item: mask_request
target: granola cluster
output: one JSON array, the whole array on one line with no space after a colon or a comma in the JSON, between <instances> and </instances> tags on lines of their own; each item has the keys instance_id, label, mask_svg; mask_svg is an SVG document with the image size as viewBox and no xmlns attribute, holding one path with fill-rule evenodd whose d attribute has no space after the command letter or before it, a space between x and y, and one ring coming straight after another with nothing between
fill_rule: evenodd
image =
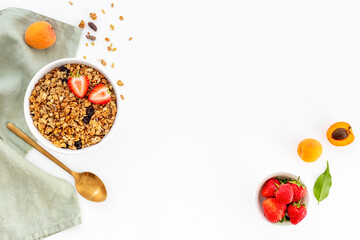
<instances>
[{"instance_id":1,"label":"granola cluster","mask_svg":"<svg viewBox=\"0 0 360 240\"><path fill-rule=\"evenodd\" d=\"M56 146L60 148L68 148L74 150L84 148L99 143L102 139L110 130L114 122L117 113L116 98L115 94L111 85L101 73L92 68L82 64L68 64L58 68L55 68L44 76L36 85L29 99L30 103L30 112L35 126L44 137L49 140ZM77 74L78 71L80 75L86 75L90 81L89 90L84 98L78 98L72 93L67 84L68 78L73 74ZM90 103L88 96L92 88L101 83L106 85L111 93L111 101L103 105Z\"/></svg>"}]
</instances>

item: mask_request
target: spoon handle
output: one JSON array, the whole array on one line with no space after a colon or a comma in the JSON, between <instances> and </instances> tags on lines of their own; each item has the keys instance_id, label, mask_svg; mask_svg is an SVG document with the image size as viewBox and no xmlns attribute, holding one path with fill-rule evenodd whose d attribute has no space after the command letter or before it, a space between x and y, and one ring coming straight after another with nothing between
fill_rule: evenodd
<instances>
[{"instance_id":1,"label":"spoon handle","mask_svg":"<svg viewBox=\"0 0 360 240\"><path fill-rule=\"evenodd\" d=\"M62 168L70 174L73 175L73 172L65 165L52 155L43 148L28 136L23 132L11 123L7 123L7 128L18 136L23 140L36 149L41 153L51 160L56 164Z\"/></svg>"}]
</instances>

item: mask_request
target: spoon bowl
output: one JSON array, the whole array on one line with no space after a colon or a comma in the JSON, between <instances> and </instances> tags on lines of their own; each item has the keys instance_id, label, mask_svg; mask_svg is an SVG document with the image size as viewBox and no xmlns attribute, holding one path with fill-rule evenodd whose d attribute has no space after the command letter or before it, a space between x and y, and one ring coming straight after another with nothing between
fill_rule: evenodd
<instances>
[{"instance_id":1,"label":"spoon bowl","mask_svg":"<svg viewBox=\"0 0 360 240\"><path fill-rule=\"evenodd\" d=\"M89 200L92 201L96 202L100 202L105 201L107 196L107 192L105 186L99 177L94 174L90 172L86 172L78 173L73 172L73 176L75 180L75 184L76 188L80 195Z\"/></svg>"}]
</instances>

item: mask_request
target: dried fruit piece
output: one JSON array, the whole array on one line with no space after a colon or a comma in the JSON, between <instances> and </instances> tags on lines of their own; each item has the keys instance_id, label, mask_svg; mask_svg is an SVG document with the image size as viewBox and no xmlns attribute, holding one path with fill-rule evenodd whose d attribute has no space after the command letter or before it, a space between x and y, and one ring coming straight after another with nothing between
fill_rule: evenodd
<instances>
[{"instance_id":1,"label":"dried fruit piece","mask_svg":"<svg viewBox=\"0 0 360 240\"><path fill-rule=\"evenodd\" d=\"M354 140L355 138L351 127L348 123L344 122L338 122L330 126L330 127L327 132L327 137L331 144L332 144L336 146L345 146L351 144Z\"/></svg>"},{"instance_id":2,"label":"dried fruit piece","mask_svg":"<svg viewBox=\"0 0 360 240\"><path fill-rule=\"evenodd\" d=\"M88 45L88 43L86 43L86 48Z\"/></svg>"},{"instance_id":3,"label":"dried fruit piece","mask_svg":"<svg viewBox=\"0 0 360 240\"><path fill-rule=\"evenodd\" d=\"M314 139L310 138L306 139L301 142L300 143L297 150L299 156L303 161L308 162L313 162L315 161L321 156L322 152L322 146L320 142Z\"/></svg>"},{"instance_id":4,"label":"dried fruit piece","mask_svg":"<svg viewBox=\"0 0 360 240\"><path fill-rule=\"evenodd\" d=\"M118 48L113 48L112 51L116 51L117 49Z\"/></svg>"},{"instance_id":5,"label":"dried fruit piece","mask_svg":"<svg viewBox=\"0 0 360 240\"><path fill-rule=\"evenodd\" d=\"M94 20L98 19L97 18L97 17L96 13L90 13L90 18Z\"/></svg>"},{"instance_id":6,"label":"dried fruit piece","mask_svg":"<svg viewBox=\"0 0 360 240\"><path fill-rule=\"evenodd\" d=\"M96 44L93 42L91 42L91 45L94 46Z\"/></svg>"},{"instance_id":7,"label":"dried fruit piece","mask_svg":"<svg viewBox=\"0 0 360 240\"><path fill-rule=\"evenodd\" d=\"M121 21L125 19L123 18L125 17L121 16L119 18Z\"/></svg>"},{"instance_id":8,"label":"dried fruit piece","mask_svg":"<svg viewBox=\"0 0 360 240\"><path fill-rule=\"evenodd\" d=\"M97 27L94 23L90 22L88 22L88 26L93 30L96 32L97 31Z\"/></svg>"},{"instance_id":9,"label":"dried fruit piece","mask_svg":"<svg viewBox=\"0 0 360 240\"><path fill-rule=\"evenodd\" d=\"M94 115L95 111L93 107L91 106L89 106L86 110L86 114L90 117Z\"/></svg>"},{"instance_id":10,"label":"dried fruit piece","mask_svg":"<svg viewBox=\"0 0 360 240\"><path fill-rule=\"evenodd\" d=\"M111 3L111 7L114 7L114 3Z\"/></svg>"},{"instance_id":11,"label":"dried fruit piece","mask_svg":"<svg viewBox=\"0 0 360 240\"><path fill-rule=\"evenodd\" d=\"M75 145L76 149L81 149L82 148L82 144L81 140L77 140L79 141L76 141L74 145Z\"/></svg>"},{"instance_id":12,"label":"dried fruit piece","mask_svg":"<svg viewBox=\"0 0 360 240\"><path fill-rule=\"evenodd\" d=\"M85 25L85 23L82 19L79 25L80 28L84 29Z\"/></svg>"},{"instance_id":13,"label":"dried fruit piece","mask_svg":"<svg viewBox=\"0 0 360 240\"><path fill-rule=\"evenodd\" d=\"M86 124L88 124L90 122L91 118L90 116L86 116L81 120Z\"/></svg>"},{"instance_id":14,"label":"dried fruit piece","mask_svg":"<svg viewBox=\"0 0 360 240\"><path fill-rule=\"evenodd\" d=\"M134 38L132 37L130 37L129 40L130 41Z\"/></svg>"},{"instance_id":15,"label":"dried fruit piece","mask_svg":"<svg viewBox=\"0 0 360 240\"><path fill-rule=\"evenodd\" d=\"M112 30L116 29L115 28L111 23L110 28Z\"/></svg>"},{"instance_id":16,"label":"dried fruit piece","mask_svg":"<svg viewBox=\"0 0 360 240\"><path fill-rule=\"evenodd\" d=\"M96 37L92 35L88 34L87 33L86 38L92 41L95 41L96 39Z\"/></svg>"},{"instance_id":17,"label":"dried fruit piece","mask_svg":"<svg viewBox=\"0 0 360 240\"><path fill-rule=\"evenodd\" d=\"M106 37L105 40L107 42L111 41L110 40L110 39Z\"/></svg>"}]
</instances>

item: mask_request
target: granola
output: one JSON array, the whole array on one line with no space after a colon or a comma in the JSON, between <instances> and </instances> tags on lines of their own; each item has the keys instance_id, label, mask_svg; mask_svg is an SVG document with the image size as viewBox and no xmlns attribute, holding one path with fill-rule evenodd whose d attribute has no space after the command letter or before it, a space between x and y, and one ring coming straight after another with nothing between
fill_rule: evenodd
<instances>
[{"instance_id":1,"label":"granola","mask_svg":"<svg viewBox=\"0 0 360 240\"><path fill-rule=\"evenodd\" d=\"M55 68L43 76L35 86L33 92L29 98L30 104L30 113L32 117L34 125L45 138L49 140L56 146L60 148L66 148L74 150L88 147L95 144L99 143L106 134L108 134L114 122L117 112L116 97L112 86L100 72L92 68L82 64L67 64L61 67ZM72 74L76 74L77 72L88 77L90 81L89 90L84 98L78 98L71 92L67 84L68 77ZM107 86L111 93L111 101L103 105L91 103L88 99L89 92L97 85L102 83Z\"/></svg>"}]
</instances>

